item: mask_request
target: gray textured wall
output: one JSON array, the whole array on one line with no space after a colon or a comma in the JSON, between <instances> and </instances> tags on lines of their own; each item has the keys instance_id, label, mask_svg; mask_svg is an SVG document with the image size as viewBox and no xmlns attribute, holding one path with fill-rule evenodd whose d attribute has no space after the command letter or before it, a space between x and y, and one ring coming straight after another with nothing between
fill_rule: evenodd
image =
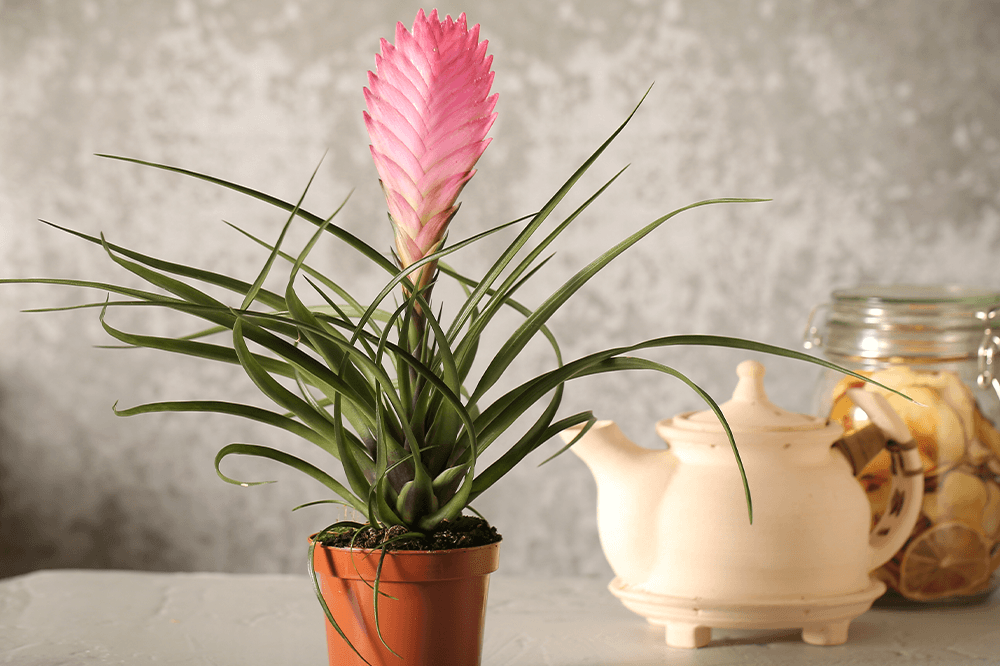
<instances>
[{"instance_id":1,"label":"gray textured wall","mask_svg":"<svg viewBox=\"0 0 1000 666\"><path fill-rule=\"evenodd\" d=\"M719 196L770 196L772 203L698 209L661 229L572 301L553 324L569 358L610 345L671 333L712 332L797 347L806 315L832 288L864 281L958 282L1000 287L1000 3L984 1L661 2L446 1L438 9L481 23L494 58L499 117L478 174L465 191L451 238L457 239L534 210L620 122L650 84L656 82L643 108L574 197L575 203L628 162L626 173L559 244L558 255L523 298L533 304L604 248L664 212L698 199ZM122 154L200 169L293 200L328 149L306 207L324 214L355 189L342 224L380 248L391 242L361 117L363 84L381 36L390 37L397 19L409 26L418 4L406 2L0 0L0 276L119 277L102 252L36 222L43 218L158 255L252 278L264 256L221 223L224 218L273 239L283 216L255 203L195 181L93 157L95 151ZM265 429L222 417L160 416L117 419L110 407L157 399L207 397L255 400L254 392L236 371L141 352L95 349L107 342L94 311L21 315L21 308L104 299L102 295L27 287L0 287L0 576L46 566L247 571L301 571L306 534L332 520L321 508L290 514L291 506L324 496L318 484L262 462L232 462L230 472L281 482L250 490L222 484L211 467L215 450L231 441L278 444L303 453L309 448ZM504 571L611 575L597 546L592 480L571 454L538 470L551 444L477 503L505 534ZM680 383L648 374L571 384L566 411L591 407L646 445L654 446L653 421L700 405ZM733 367L744 355L710 350L652 354L677 366L724 400L734 385ZM804 410L815 371L798 363L768 361L771 396L785 406ZM318 262L363 293L377 283L356 258L329 243L317 251ZM494 249L483 245L455 260L470 273L485 264ZM542 346L526 354L524 372L546 360ZM116 312L115 324L154 330Z\"/></svg>"}]
</instances>

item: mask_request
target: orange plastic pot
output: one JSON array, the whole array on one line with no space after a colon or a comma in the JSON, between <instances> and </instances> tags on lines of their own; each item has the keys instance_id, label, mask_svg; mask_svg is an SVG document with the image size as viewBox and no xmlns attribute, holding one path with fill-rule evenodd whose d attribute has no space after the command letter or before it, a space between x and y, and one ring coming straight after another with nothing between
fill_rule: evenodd
<instances>
[{"instance_id":1,"label":"orange plastic pot","mask_svg":"<svg viewBox=\"0 0 1000 666\"><path fill-rule=\"evenodd\" d=\"M393 655L380 640L375 621L373 587L381 551L328 547L317 544L314 553L314 566L323 596L337 624L361 655L373 666L405 665L476 666L480 665L489 575L498 568L500 542L473 548L436 551L391 551L386 554L379 584L378 626L385 643L400 656ZM326 631L331 666L360 665L364 663L327 620Z\"/></svg>"}]
</instances>

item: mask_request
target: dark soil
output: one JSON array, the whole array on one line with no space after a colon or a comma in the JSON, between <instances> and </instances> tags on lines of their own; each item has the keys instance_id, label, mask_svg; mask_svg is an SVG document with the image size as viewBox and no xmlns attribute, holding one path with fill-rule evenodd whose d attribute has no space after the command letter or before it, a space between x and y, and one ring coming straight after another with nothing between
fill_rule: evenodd
<instances>
[{"instance_id":1,"label":"dark soil","mask_svg":"<svg viewBox=\"0 0 1000 666\"><path fill-rule=\"evenodd\" d=\"M442 521L438 529L421 537L412 537L390 543L386 546L386 550L397 550L424 551L468 548L485 545L501 541L501 535L483 519L471 516L462 516L450 521ZM383 543L408 532L406 527L397 525L381 529L374 529L367 526L357 529L349 528L331 535L324 539L324 545L335 547L351 547L363 549L374 549L381 548Z\"/></svg>"}]
</instances>

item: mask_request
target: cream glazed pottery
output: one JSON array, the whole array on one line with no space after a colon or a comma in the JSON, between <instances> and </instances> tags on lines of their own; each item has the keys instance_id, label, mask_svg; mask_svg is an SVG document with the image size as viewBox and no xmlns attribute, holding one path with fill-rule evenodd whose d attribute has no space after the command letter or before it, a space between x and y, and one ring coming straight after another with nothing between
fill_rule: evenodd
<instances>
[{"instance_id":1,"label":"cream glazed pottery","mask_svg":"<svg viewBox=\"0 0 1000 666\"><path fill-rule=\"evenodd\" d=\"M869 576L903 545L918 518L923 490L922 463L905 425L879 394L855 388L852 398L875 425L847 441L839 424L781 409L770 402L763 388L764 367L756 361L745 361L736 368L739 380L732 399L721 405L740 452L752 496L754 520L750 523L738 467L721 422L712 411L686 413L657 423L657 432L669 445L668 450L648 450L629 441L612 421L599 421L571 447L589 467L597 482L597 516L601 546L616 576L608 588L633 611L666 628L666 643L675 647L702 647L710 641L712 628L768 629L801 628L804 641L822 646L845 643L850 622L885 591L885 584ZM887 446L893 458L892 501L874 529L868 499L854 476L880 449ZM561 434L570 443L584 428L580 425Z\"/></svg>"}]
</instances>

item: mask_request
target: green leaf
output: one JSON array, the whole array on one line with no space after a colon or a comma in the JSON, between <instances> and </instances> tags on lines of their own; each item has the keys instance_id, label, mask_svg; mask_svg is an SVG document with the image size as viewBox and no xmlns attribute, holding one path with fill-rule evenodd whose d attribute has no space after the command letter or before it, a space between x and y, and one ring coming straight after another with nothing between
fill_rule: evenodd
<instances>
[{"instance_id":1,"label":"green leaf","mask_svg":"<svg viewBox=\"0 0 1000 666\"><path fill-rule=\"evenodd\" d=\"M512 300L512 296L532 277L545 266L554 255L550 255L529 271L519 280L511 285L504 285L502 294L488 289L491 299L483 313L473 317L470 321L469 330L461 338L455 355L458 360L460 379L464 382L472 366L479 346L480 338L490 320L502 306L511 307L526 317L531 314L531 310ZM553 347L557 362L562 362L558 344L547 328L543 327L542 331Z\"/></svg>"},{"instance_id":2,"label":"green leaf","mask_svg":"<svg viewBox=\"0 0 1000 666\"><path fill-rule=\"evenodd\" d=\"M265 347L295 366L307 379L310 383L319 388L328 396L340 394L354 405L359 413L370 422L373 411L370 395L360 387L351 385L330 368L286 341L271 334L254 324L250 320L265 321L277 320L274 315L266 315L244 312L229 311L235 321L247 322L240 334ZM373 368L371 362L361 353L344 340L334 336L330 336L320 329L308 329L318 335L325 335L327 340L339 345L357 362L366 363L369 369ZM381 384L392 386L390 381L378 367L377 379ZM292 324L297 333L303 333L308 325L298 321Z\"/></svg>"},{"instance_id":3,"label":"green leaf","mask_svg":"<svg viewBox=\"0 0 1000 666\"><path fill-rule=\"evenodd\" d=\"M314 411L328 420L335 433L334 443L337 451L336 457L340 460L347 476L350 487L355 494L360 497L366 497L371 489L367 477L374 478L374 469L372 461L368 457L363 445L358 438L347 433L343 427L342 418L341 402L342 398L338 393L334 400L334 416L329 416L325 409L317 402L300 374L297 378L301 394Z\"/></svg>"},{"instance_id":4,"label":"green leaf","mask_svg":"<svg viewBox=\"0 0 1000 666\"><path fill-rule=\"evenodd\" d=\"M480 336L495 315L511 296L547 262L548 257L530 271L531 265L544 250L624 172L623 168L551 232L512 270L498 289L490 295L490 301L479 316L470 324L469 330L459 346L457 355L460 364L465 365L464 355L477 343Z\"/></svg>"},{"instance_id":5,"label":"green leaf","mask_svg":"<svg viewBox=\"0 0 1000 666\"><path fill-rule=\"evenodd\" d=\"M312 582L314 593L320 604L329 623L340 636L362 661L371 666L369 662L365 659L347 637L334 618L323 596L318 576L314 566L315 550L318 541L336 530L343 523L339 523L330 526L319 533L310 541L308 552L308 573Z\"/></svg>"},{"instance_id":6,"label":"green leaf","mask_svg":"<svg viewBox=\"0 0 1000 666\"><path fill-rule=\"evenodd\" d=\"M300 300L294 290L294 270L286 287L285 298L291 315L300 325L299 330L306 338L310 346L320 354L328 368L338 368L336 375L347 385L351 386L358 395L362 396L366 404L374 404L374 392L371 388L369 378L352 363L349 356L342 348L349 345L343 335L328 326L316 317ZM349 402L345 411L347 417L358 433L370 432L370 418L367 423L364 414L355 407L353 402ZM338 341L331 343L331 338Z\"/></svg>"},{"instance_id":7,"label":"green leaf","mask_svg":"<svg viewBox=\"0 0 1000 666\"><path fill-rule=\"evenodd\" d=\"M439 502L451 500L463 480L475 471L468 465L456 465L445 470L435 477L432 484L434 493Z\"/></svg>"},{"instance_id":8,"label":"green leaf","mask_svg":"<svg viewBox=\"0 0 1000 666\"><path fill-rule=\"evenodd\" d=\"M415 524L420 518L437 510L438 506L437 499L434 493L430 477L424 473L407 482L400 491L396 503L396 509L399 516L409 525Z\"/></svg>"},{"instance_id":9,"label":"green leaf","mask_svg":"<svg viewBox=\"0 0 1000 666\"><path fill-rule=\"evenodd\" d=\"M251 285L243 281L227 276L204 270L194 268L181 264L165 261L116 245L107 242L101 238L91 236L44 220L39 220L44 224L92 243L109 248L115 253L127 257L156 270L200 281L212 285L221 287L238 294L244 295L249 292ZM256 297L267 306L279 310L285 309L284 303L280 296L264 289L260 289Z\"/></svg>"},{"instance_id":10,"label":"green leaf","mask_svg":"<svg viewBox=\"0 0 1000 666\"><path fill-rule=\"evenodd\" d=\"M738 450L732 430L721 409L714 399L704 390L679 371L659 363L639 358L623 358L618 357L604 360L600 365L599 372L630 370L654 370L674 376L689 386L709 407L717 417L725 432L729 442L737 464L744 490L748 513L749 523L753 523L753 508L751 494L742 459ZM592 368L588 374L598 370L598 368Z\"/></svg>"},{"instance_id":11,"label":"green leaf","mask_svg":"<svg viewBox=\"0 0 1000 666\"><path fill-rule=\"evenodd\" d=\"M397 272L372 302L368 309L362 316L357 325L356 333L360 333L360 331L377 310L384 299L406 280L408 276L423 266L438 261L439 259L511 226L523 220L522 218L495 227L443 249L434 252L411 264L404 269Z\"/></svg>"},{"instance_id":12,"label":"green leaf","mask_svg":"<svg viewBox=\"0 0 1000 666\"><path fill-rule=\"evenodd\" d=\"M345 487L327 473L302 459L270 447L237 443L224 446L217 454L215 460L216 471L220 478L229 483L245 487L273 483L274 481L245 482L230 478L221 472L220 465L222 460L229 455L244 455L265 458L291 467L315 479L344 499L353 508L367 517L367 507Z\"/></svg>"},{"instance_id":13,"label":"green leaf","mask_svg":"<svg viewBox=\"0 0 1000 666\"><path fill-rule=\"evenodd\" d=\"M247 347L243 334L243 319L237 318L233 328L234 349L246 373L262 393L278 405L296 415L301 421L320 434L327 443L327 451L335 456L339 454L332 443L336 441L336 430L327 418L310 404L287 389L276 380L258 363Z\"/></svg>"},{"instance_id":14,"label":"green leaf","mask_svg":"<svg viewBox=\"0 0 1000 666\"><path fill-rule=\"evenodd\" d=\"M388 461L392 447L399 449L395 442L391 442L389 434L385 431L382 416L383 407L381 396L376 400L376 478L374 488L368 499L369 513L369 518L373 527L378 527L380 521L389 524L403 524L402 520L396 513L394 507L390 507L388 499L391 494L387 486L389 469Z\"/></svg>"},{"instance_id":15,"label":"green leaf","mask_svg":"<svg viewBox=\"0 0 1000 666\"><path fill-rule=\"evenodd\" d=\"M152 349L220 362L239 365L240 361L236 353L232 348L219 345L188 340L126 333L107 324L102 313L100 320L105 331L114 338L119 340L132 347ZM269 357L253 354L254 358L268 373L281 375L291 378L295 376L295 369L287 363Z\"/></svg>"},{"instance_id":16,"label":"green leaf","mask_svg":"<svg viewBox=\"0 0 1000 666\"><path fill-rule=\"evenodd\" d=\"M372 491L375 477L374 464L369 457L363 443L358 438L343 427L342 414L342 398L338 394L334 401L334 419L337 436L336 443L340 460L344 462L344 469L350 485L356 494L366 498Z\"/></svg>"},{"instance_id":17,"label":"green leaf","mask_svg":"<svg viewBox=\"0 0 1000 666\"><path fill-rule=\"evenodd\" d=\"M495 384L528 342L542 326L566 301L571 296L599 271L614 259L665 222L686 210L716 203L756 202L765 200L753 199L738 199L726 198L698 202L678 209L659 218L619 243L582 269L554 293L537 309L528 318L506 342L484 372L470 400L475 402L490 388Z\"/></svg>"},{"instance_id":18,"label":"green leaf","mask_svg":"<svg viewBox=\"0 0 1000 666\"><path fill-rule=\"evenodd\" d=\"M31 284L74 287L92 289L131 297L145 301L158 300L166 301L172 300L176 303L185 303L177 299L168 299L160 294L130 288L108 283L94 281L48 278L0 278L0 284L21 284L26 285ZM80 306L69 306L57 308L49 308L42 310L31 310L27 311L52 311L74 309ZM92 307L91 303L82 307ZM104 303L100 304L102 308Z\"/></svg>"},{"instance_id":19,"label":"green leaf","mask_svg":"<svg viewBox=\"0 0 1000 666\"><path fill-rule=\"evenodd\" d=\"M347 320L348 316L345 312L359 316L366 310L351 295L348 291L318 271L303 262L301 270L344 300L347 305L341 306L336 306L323 291L318 288L312 281L307 279L308 283L330 303L331 308L340 316ZM237 231L270 251L276 250L273 246L258 238L239 227L228 222L224 222ZM389 315L383 311L376 310L369 322L375 332L379 333L378 327L374 325L374 321L385 320ZM296 258L278 249L278 256L290 263L296 263Z\"/></svg>"},{"instance_id":20,"label":"green leaf","mask_svg":"<svg viewBox=\"0 0 1000 666\"><path fill-rule=\"evenodd\" d=\"M549 435L549 427L561 403L562 391L562 384L556 387L553 397L546 408L532 426L518 441L483 472L476 477L470 493L470 502L507 473L527 455L558 431Z\"/></svg>"},{"instance_id":21,"label":"green leaf","mask_svg":"<svg viewBox=\"0 0 1000 666\"><path fill-rule=\"evenodd\" d=\"M373 589L373 607L376 624L376 628L378 636L383 646L390 651L393 655L402 659L400 655L387 644L382 636L379 620L379 615L380 585L384 560L388 551L387 547L393 543L409 538L422 536L420 533L409 532L389 539L382 543L382 550L377 568Z\"/></svg>"},{"instance_id":22,"label":"green leaf","mask_svg":"<svg viewBox=\"0 0 1000 666\"><path fill-rule=\"evenodd\" d=\"M257 407L232 402L205 400L195 400L193 401L166 401L143 404L126 409L118 409L116 404L113 409L116 416L127 417L141 414L171 412L204 412L231 415L281 428L317 445L329 451L330 444L312 429L300 422L282 415Z\"/></svg>"},{"instance_id":23,"label":"green leaf","mask_svg":"<svg viewBox=\"0 0 1000 666\"><path fill-rule=\"evenodd\" d=\"M318 164L300 197L282 228L278 238L265 263L247 294L240 309L244 310L248 309L255 299L257 294L261 289L273 265L283 241L291 225L294 220L319 168ZM320 229L327 227L330 220L326 219Z\"/></svg>"},{"instance_id":24,"label":"green leaf","mask_svg":"<svg viewBox=\"0 0 1000 666\"><path fill-rule=\"evenodd\" d=\"M309 308L310 317L305 316L301 302L295 297L293 307L298 314L299 321L308 324L314 320L317 327L327 335L333 336L340 340L340 344L350 344L341 332L336 330L333 326L340 326L347 330L354 331L354 326L346 313L312 282L306 277L307 282L324 298L331 310L337 313L341 317L339 321L325 315L316 308ZM334 364L332 355L328 363L328 367L338 367L340 363L349 364L344 370L355 377L348 379L349 384L355 382L360 386L372 387L371 396L374 401L374 388L377 384L375 375L364 367L358 367L349 361L346 354L338 364ZM357 338L369 358L375 358L376 354L367 335L363 334ZM369 320L371 327L381 337L382 331ZM360 373L362 379L358 379L355 373Z\"/></svg>"},{"instance_id":25,"label":"green leaf","mask_svg":"<svg viewBox=\"0 0 1000 666\"><path fill-rule=\"evenodd\" d=\"M612 134L571 176L532 219L529 224L505 250L474 289L473 293L456 316L451 331L453 335L464 326L473 308L477 307L484 296L515 256L573 187L631 120L649 93L649 88L629 115Z\"/></svg>"},{"instance_id":26,"label":"green leaf","mask_svg":"<svg viewBox=\"0 0 1000 666\"><path fill-rule=\"evenodd\" d=\"M207 306L224 308L224 304L216 299L184 282L170 277L165 274L147 268L139 263L128 261L114 253L102 234L100 238L105 251L114 262L146 281L167 291L190 303Z\"/></svg>"},{"instance_id":27,"label":"green leaf","mask_svg":"<svg viewBox=\"0 0 1000 666\"><path fill-rule=\"evenodd\" d=\"M104 154L96 154L99 157L132 163L164 170L188 176L221 186L249 196L279 208L290 212L295 209L294 205L267 194L215 177L185 169L131 158ZM396 267L378 251L345 230L335 225L330 225L326 230L341 240L378 266L390 273L396 273ZM296 212L297 216L318 226L323 223L323 218L312 214L300 208Z\"/></svg>"},{"instance_id":28,"label":"green leaf","mask_svg":"<svg viewBox=\"0 0 1000 666\"><path fill-rule=\"evenodd\" d=\"M597 421L592 412L588 411L570 417L550 427L553 435L585 422L585 425L571 440L558 450L540 463L539 468L563 454L581 439L592 427Z\"/></svg>"},{"instance_id":29,"label":"green leaf","mask_svg":"<svg viewBox=\"0 0 1000 666\"><path fill-rule=\"evenodd\" d=\"M475 479L469 502L474 501L479 495L490 487L507 473L525 457L544 443L564 430L584 422L595 420L592 413L588 411L565 418L555 423L544 423L544 428L540 427L541 420L510 449ZM572 442L540 464L544 464L569 448L576 440Z\"/></svg>"},{"instance_id":30,"label":"green leaf","mask_svg":"<svg viewBox=\"0 0 1000 666\"><path fill-rule=\"evenodd\" d=\"M447 400L444 393L435 392L436 402L439 406L436 411L431 429L439 445L438 451L432 455L435 460L447 461L450 457L450 451L443 444L454 441L454 437L465 421L469 426L473 422L465 409L466 419L454 407L455 401ZM459 403L462 385L452 351L438 320L429 310L425 301L424 305L425 323L429 325L438 344L438 355L441 360L441 376L444 384ZM435 472L440 468L437 464L432 464L431 469Z\"/></svg>"},{"instance_id":31,"label":"green leaf","mask_svg":"<svg viewBox=\"0 0 1000 666\"><path fill-rule=\"evenodd\" d=\"M335 504L351 508L353 507L342 500L328 499L318 500L309 502L293 507L292 512L297 511L301 509L320 505Z\"/></svg>"},{"instance_id":32,"label":"green leaf","mask_svg":"<svg viewBox=\"0 0 1000 666\"><path fill-rule=\"evenodd\" d=\"M550 256L534 268L526 275L504 296L502 304L513 309L526 317L531 316L532 310L510 297L520 286L534 275L548 261ZM479 284L474 280L462 275L450 267L442 263L440 267L442 272L458 282L463 286L475 286ZM540 330L553 348L555 359L558 364L562 364L562 356L557 340L546 326L542 326ZM475 355L474 351L465 355L464 363L470 365ZM464 364L459 370L463 381L470 368ZM479 342L478 336L474 336L473 346L478 346ZM487 294L491 296L497 292L487 289ZM471 337L467 335L463 337L463 343Z\"/></svg>"}]
</instances>

